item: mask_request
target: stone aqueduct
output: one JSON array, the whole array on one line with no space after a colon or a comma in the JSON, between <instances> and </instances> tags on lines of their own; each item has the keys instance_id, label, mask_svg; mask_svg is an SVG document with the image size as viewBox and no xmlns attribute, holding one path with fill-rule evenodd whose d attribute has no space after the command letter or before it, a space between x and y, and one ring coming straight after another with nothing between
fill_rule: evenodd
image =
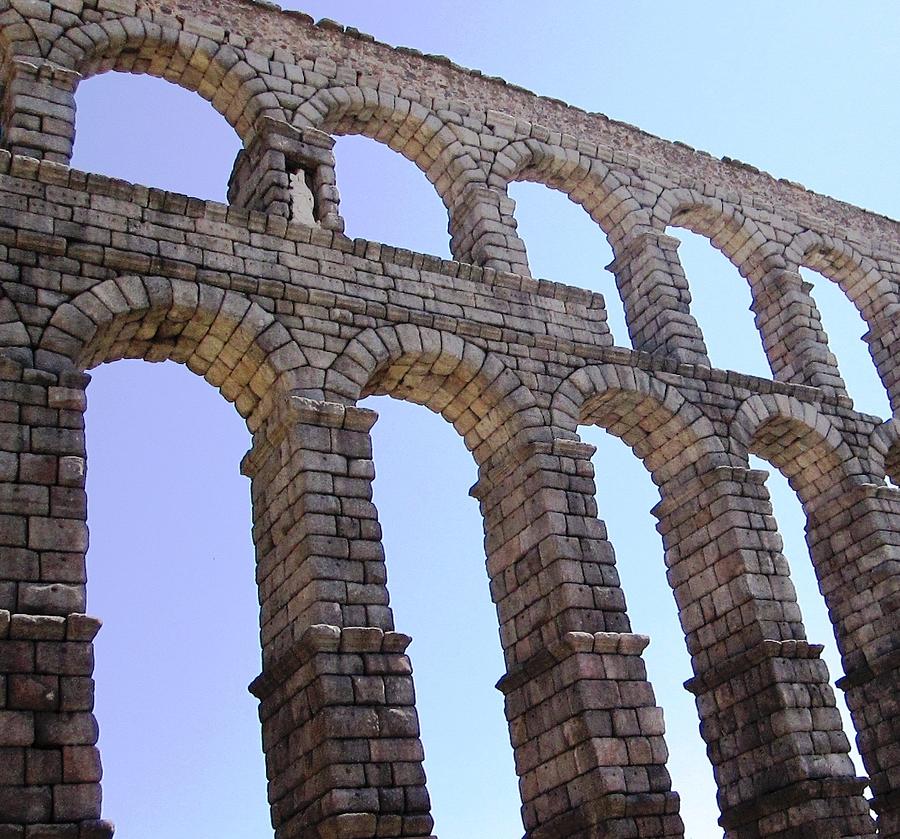
<instances>
[{"instance_id":1,"label":"stone aqueduct","mask_svg":"<svg viewBox=\"0 0 900 839\"><path fill-rule=\"evenodd\" d=\"M245 0L0 0L2 68L0 215L0 838L101 839L113 831L102 818L91 671L97 620L85 615L85 370L123 357L181 361L233 402L254 435L243 469L252 481L263 665L252 691L258 697L276 837L428 837L432 831L406 637L393 627L377 513L371 502L371 412L355 404L373 392L424 404L452 422L477 461L488 567L508 671L501 681L529 839L682 836L679 801L667 773L663 721L641 659L646 638L632 633L610 545L596 511L590 447L578 440L578 425L599 424L629 444L659 485L658 528L695 675L692 681L727 837L900 837L900 494L884 477L900 478L898 425L853 410L800 266L813 268L840 285L868 323L866 339L894 409L900 408L900 240L898 224L730 160L723 161L413 50L390 48L355 30ZM224 206L69 169L78 81L108 70L154 74L202 95L225 117L243 141ZM345 237L334 173L333 134L364 134L404 155L426 174L448 209L454 262ZM578 202L608 236L633 347L613 347L602 296L531 277L506 187L515 180L539 181ZM708 236L748 281L773 380L711 368L668 224ZM842 653L846 691L873 797L855 774L819 646L806 640L762 472L748 468L752 452L786 474L806 510L809 549ZM293 218L300 192L313 208L304 225Z\"/></svg>"}]
</instances>

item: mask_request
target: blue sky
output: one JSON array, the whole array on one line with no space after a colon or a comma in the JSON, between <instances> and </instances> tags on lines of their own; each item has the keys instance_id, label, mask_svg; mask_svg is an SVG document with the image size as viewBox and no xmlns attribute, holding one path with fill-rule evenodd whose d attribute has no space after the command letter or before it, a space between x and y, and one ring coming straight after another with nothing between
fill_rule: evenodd
<instances>
[{"instance_id":1,"label":"blue sky","mask_svg":"<svg viewBox=\"0 0 900 839\"><path fill-rule=\"evenodd\" d=\"M206 383L174 365L121 362L96 369L89 391L89 610L106 621L97 644L97 706L105 768L105 813L128 839L265 836L269 830L255 703L245 689L259 667L248 483L237 470L250 439L237 413ZM900 51L900 26L894 3L770 2L734 4L631 2L429 2L426 14L405 3L331 1L299 5L316 18L329 16L393 43L452 56L455 61L712 152L736 158L834 196L898 218L900 185L895 158L900 112L892 87ZM516 786L500 697L492 686L504 670L485 576L480 514L466 492L475 479L475 465L450 425L421 407L380 399L367 402L382 414L375 428L376 498L385 532L391 593L399 630L410 633L436 832L443 839L513 839L521 834ZM654 639L644 656L666 717L674 785L682 795L688 837L718 837L714 791L692 700L680 685L691 675L650 509L659 498L642 465L623 444L596 429L584 429L584 438L595 444L599 507L614 543L634 628ZM108 74L80 85L75 166L221 201L238 143L233 131L203 100L158 80ZM366 138L341 138L335 148L347 233L447 256L446 212L425 178L412 164ZM514 184L520 227L536 275L604 292L618 343L627 343L611 276L603 268L612 258L604 236L579 207L540 185ZM680 253L715 366L767 374L744 280L704 239L673 230L684 241ZM863 322L833 284L810 274L833 348L858 408L886 416L886 400L861 341ZM811 641L830 641L829 669L839 676L833 642L808 561L798 503L777 472L768 481Z\"/></svg>"}]
</instances>

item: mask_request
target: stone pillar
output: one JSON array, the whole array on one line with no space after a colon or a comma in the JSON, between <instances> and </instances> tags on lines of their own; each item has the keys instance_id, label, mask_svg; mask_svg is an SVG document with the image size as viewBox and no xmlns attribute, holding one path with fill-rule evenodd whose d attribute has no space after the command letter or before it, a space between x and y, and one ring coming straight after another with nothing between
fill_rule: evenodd
<instances>
[{"instance_id":1,"label":"stone pillar","mask_svg":"<svg viewBox=\"0 0 900 839\"><path fill-rule=\"evenodd\" d=\"M755 314L755 323L761 333L768 360L775 379L820 388L831 395L847 396L846 387L839 372L836 359L829 349L827 336L822 326L820 314L811 295L812 285L804 280L798 272L776 269L767 273L759 287L754 289L752 308Z\"/></svg>"},{"instance_id":2,"label":"stone pillar","mask_svg":"<svg viewBox=\"0 0 900 839\"><path fill-rule=\"evenodd\" d=\"M8 74L0 108L0 142L3 148L13 153L47 160L68 165L71 159L75 135L75 90L81 78L79 73L36 58L13 58L8 65Z\"/></svg>"},{"instance_id":3,"label":"stone pillar","mask_svg":"<svg viewBox=\"0 0 900 839\"><path fill-rule=\"evenodd\" d=\"M811 554L842 655L845 675L837 684L844 689L858 735L858 746L871 781L872 807L878 814L879 837L900 837L900 655L900 493L896 489L864 483L853 487L838 487L831 493L807 504L808 523L807 534Z\"/></svg>"},{"instance_id":4,"label":"stone pillar","mask_svg":"<svg viewBox=\"0 0 900 839\"><path fill-rule=\"evenodd\" d=\"M311 127L297 128L264 115L257 120L253 140L238 153L228 185L228 202L246 209L281 216L298 223L343 233L344 223L339 213L339 196L335 178L334 139L329 135Z\"/></svg>"},{"instance_id":5,"label":"stone pillar","mask_svg":"<svg viewBox=\"0 0 900 839\"><path fill-rule=\"evenodd\" d=\"M720 465L687 480L662 486L662 500L654 510L664 542L668 576L677 601L695 675L685 686L696 696L702 730L719 789L718 798L727 839L814 836L875 836L863 791L866 780L856 778L825 665L819 658L821 646L808 643L764 482L766 472Z\"/></svg>"},{"instance_id":6,"label":"stone pillar","mask_svg":"<svg viewBox=\"0 0 900 839\"><path fill-rule=\"evenodd\" d=\"M393 631L377 512L371 500L374 472L369 431L378 416L373 411L295 397L282 402L254 437L254 444L242 467L251 478L261 611L263 671L250 689L259 699L275 839L362 839L385 836L428 837L432 828L410 662L404 652L411 638Z\"/></svg>"},{"instance_id":7,"label":"stone pillar","mask_svg":"<svg viewBox=\"0 0 900 839\"><path fill-rule=\"evenodd\" d=\"M616 259L606 268L614 273L623 304L630 337L635 350L670 356L682 362L711 366L700 328L690 312L691 294L676 251L680 244L678 239L653 230L644 230L633 235L617 251Z\"/></svg>"},{"instance_id":8,"label":"stone pillar","mask_svg":"<svg viewBox=\"0 0 900 839\"><path fill-rule=\"evenodd\" d=\"M506 696L506 711L520 782L527 839L586 839L599 836L682 837L678 795L671 791L662 711L656 705L641 656L648 638L631 633L612 549L597 515L591 458L594 447L573 440L559 440L529 443L483 465L473 495L479 499L485 523L487 560L493 597L498 610L508 672L497 686Z\"/></svg>"},{"instance_id":9,"label":"stone pillar","mask_svg":"<svg viewBox=\"0 0 900 839\"><path fill-rule=\"evenodd\" d=\"M525 245L516 232L515 203L509 196L482 184L470 184L460 194L450 212L451 252L458 261L530 277Z\"/></svg>"},{"instance_id":10,"label":"stone pillar","mask_svg":"<svg viewBox=\"0 0 900 839\"><path fill-rule=\"evenodd\" d=\"M862 337L866 342L881 380L887 391L891 407L896 417L900 411L900 322L897 311L890 309L881 313L877 321L869 322L869 329Z\"/></svg>"},{"instance_id":11,"label":"stone pillar","mask_svg":"<svg viewBox=\"0 0 900 839\"><path fill-rule=\"evenodd\" d=\"M21 839L49 836L77 839L109 839L113 825L100 820L101 797L97 723L93 715L93 639L101 623L85 614L85 554L87 543L83 417L87 377L77 373L54 375L0 358L0 636L0 836Z\"/></svg>"}]
</instances>

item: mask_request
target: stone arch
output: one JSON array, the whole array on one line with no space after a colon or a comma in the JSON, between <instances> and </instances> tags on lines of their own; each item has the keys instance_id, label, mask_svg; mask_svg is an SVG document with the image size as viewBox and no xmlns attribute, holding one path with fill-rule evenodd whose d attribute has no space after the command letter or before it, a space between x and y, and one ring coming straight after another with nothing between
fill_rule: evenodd
<instances>
[{"instance_id":1,"label":"stone arch","mask_svg":"<svg viewBox=\"0 0 900 839\"><path fill-rule=\"evenodd\" d=\"M577 371L557 391L552 402L555 414L567 417L569 425L588 422L604 427L630 445L660 487L661 502L653 509L664 544L668 583L672 589L695 676L684 686L696 696L701 730L718 782L723 825L735 816L740 786L749 784L764 790L772 783L770 768L758 771L745 763L747 746L762 728L766 738L795 755L810 751L804 740L789 734L780 738L774 730L784 707L778 699L779 681L790 682L793 676L770 673L755 665L773 650L801 648L815 658L816 648L808 646L794 590L781 551L782 545L764 483L765 473L747 468L746 460L730 443L720 424L711 422L678 388L645 372L618 365L597 365ZM810 707L834 708L831 688L817 676L809 682ZM747 678L759 679L758 689L776 698L761 724L755 694L746 695ZM836 764L844 750L835 738ZM785 669L795 666L785 657Z\"/></svg>"},{"instance_id":2,"label":"stone arch","mask_svg":"<svg viewBox=\"0 0 900 839\"><path fill-rule=\"evenodd\" d=\"M550 438L550 433L530 391L499 358L456 335L408 323L363 331L353 340L325 374L325 398L351 405L367 395L386 395L423 405L447 419L462 437L478 463L482 464L491 456L527 441Z\"/></svg>"},{"instance_id":3,"label":"stone arch","mask_svg":"<svg viewBox=\"0 0 900 839\"><path fill-rule=\"evenodd\" d=\"M836 284L857 309L868 330L862 337L868 346L869 352L881 381L888 393L894 411L900 403L900 372L897 368L894 329L900 309L900 295L894 283L882 275L875 261L847 242L815 231L807 230L795 237L787 251L789 261L795 266L794 270L804 267L815 271Z\"/></svg>"},{"instance_id":4,"label":"stone arch","mask_svg":"<svg viewBox=\"0 0 900 839\"><path fill-rule=\"evenodd\" d=\"M707 239L711 245L723 254L748 283L752 299L751 308L769 367L777 379L824 388L829 394L847 395L834 355L830 351L818 309L808 286L795 269L791 270L785 247L778 239L772 226L747 216L739 205L705 195L697 190L679 188L666 191L654 207L654 223L663 232L669 225L686 229ZM683 272L679 263L675 269Z\"/></svg>"},{"instance_id":5,"label":"stone arch","mask_svg":"<svg viewBox=\"0 0 900 839\"><path fill-rule=\"evenodd\" d=\"M435 113L418 102L374 88L348 85L320 89L297 109L292 122L296 127L311 127L337 135L360 134L385 144L415 164L433 185L448 209L453 207L468 185L485 183L485 173L455 125L444 121Z\"/></svg>"},{"instance_id":6,"label":"stone arch","mask_svg":"<svg viewBox=\"0 0 900 839\"><path fill-rule=\"evenodd\" d=\"M37 363L50 370L89 369L102 363L125 358L143 358L150 361L172 360L183 364L221 391L247 421L251 432L260 426L276 401L274 392L287 393L297 388L306 359L285 328L272 315L243 295L214 287L160 277L124 276L103 282L59 307L44 332L37 349Z\"/></svg>"},{"instance_id":7,"label":"stone arch","mask_svg":"<svg viewBox=\"0 0 900 839\"><path fill-rule=\"evenodd\" d=\"M679 188L665 191L653 208L653 225L662 232L669 226L680 227L707 238L712 246L724 254L740 273L754 288L771 270L785 267L784 248L752 219L743 214L739 207L717 198L710 198L695 190Z\"/></svg>"},{"instance_id":8,"label":"stone arch","mask_svg":"<svg viewBox=\"0 0 900 839\"><path fill-rule=\"evenodd\" d=\"M606 235L615 259L605 268L613 273L634 349L671 355L689 363L709 364L699 330L690 313L685 281L672 266L665 253L646 237L651 227L649 213L659 187L637 173L612 168L595 155L530 138L511 142L497 153L489 178L492 188L506 196L509 184L515 181L530 181L560 192L582 208Z\"/></svg>"},{"instance_id":9,"label":"stone arch","mask_svg":"<svg viewBox=\"0 0 900 839\"><path fill-rule=\"evenodd\" d=\"M553 397L551 411L555 423L574 432L579 424L598 425L624 441L644 463L656 484L660 486L694 477L698 469L738 464L724 446L711 421L674 386L661 381L645 371L621 365L605 364L580 368L560 385Z\"/></svg>"},{"instance_id":10,"label":"stone arch","mask_svg":"<svg viewBox=\"0 0 900 839\"><path fill-rule=\"evenodd\" d=\"M752 396L739 408L731 432L739 444L758 454L782 472L800 498L806 518L806 538L812 563L839 649L844 677L837 683L846 692L859 748L877 799L884 787L884 767L888 764L881 754L886 742L867 713L873 695L894 695L890 674L886 679L873 672L869 665L892 646L891 633L896 625L896 605L884 583L897 575L896 549L886 534L895 531L896 490L874 483L831 420L811 405L781 394ZM873 432L868 461L875 470L888 452L896 452L897 429L887 422Z\"/></svg>"},{"instance_id":11,"label":"stone arch","mask_svg":"<svg viewBox=\"0 0 900 839\"><path fill-rule=\"evenodd\" d=\"M868 479L864 469L832 421L813 405L784 394L753 395L743 402L732 421L730 436L745 453L753 452L782 472L800 498L808 515L812 504L846 489L848 483L859 483Z\"/></svg>"},{"instance_id":12,"label":"stone arch","mask_svg":"<svg viewBox=\"0 0 900 839\"><path fill-rule=\"evenodd\" d=\"M246 144L253 136L255 122L262 115L284 120L284 112L261 71L246 61L246 51L172 26L174 20L162 24L136 17L125 17L104 20L71 28L54 43L48 58L51 62L76 71L85 79L108 71L153 75L203 96L222 115Z\"/></svg>"},{"instance_id":13,"label":"stone arch","mask_svg":"<svg viewBox=\"0 0 900 839\"><path fill-rule=\"evenodd\" d=\"M0 28L0 63L5 64L15 56L34 58L40 58L42 54L42 47L46 48L47 40L42 44L36 35L33 28L18 7L21 3L16 0L0 0L0 12L3 16L5 25Z\"/></svg>"},{"instance_id":14,"label":"stone arch","mask_svg":"<svg viewBox=\"0 0 900 839\"><path fill-rule=\"evenodd\" d=\"M862 254L848 242L809 229L794 237L786 252L788 260L795 268L806 267L815 271L838 284L857 309L871 329L880 318L895 315L900 304L897 291L887 279L882 276L874 260Z\"/></svg>"},{"instance_id":15,"label":"stone arch","mask_svg":"<svg viewBox=\"0 0 900 839\"><path fill-rule=\"evenodd\" d=\"M528 181L542 184L564 193L575 203L580 205L606 234L614 251L633 228L648 224L648 212L639 199L636 188L646 190L647 184L643 181L633 182L633 177L612 169L597 157L589 156L573 148L566 148L530 138L511 142L497 153L489 175L489 185L506 193L509 184L515 181Z\"/></svg>"}]
</instances>

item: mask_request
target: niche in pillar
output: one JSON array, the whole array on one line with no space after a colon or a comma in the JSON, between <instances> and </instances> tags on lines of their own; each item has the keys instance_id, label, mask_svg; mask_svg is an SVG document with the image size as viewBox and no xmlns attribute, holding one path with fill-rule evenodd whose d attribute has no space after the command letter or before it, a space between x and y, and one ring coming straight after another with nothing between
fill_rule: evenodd
<instances>
[{"instance_id":1,"label":"niche in pillar","mask_svg":"<svg viewBox=\"0 0 900 839\"><path fill-rule=\"evenodd\" d=\"M289 217L292 221L309 226L316 226L315 210L316 206L315 196L309 181L309 175L304 169L298 169L289 173Z\"/></svg>"},{"instance_id":2,"label":"niche in pillar","mask_svg":"<svg viewBox=\"0 0 900 839\"><path fill-rule=\"evenodd\" d=\"M298 128L269 117L261 117L257 122L255 136L237 156L229 182L228 199L231 204L251 210L282 216L297 223L343 233L344 223L339 213L339 194L335 185L334 139L330 135L309 127Z\"/></svg>"}]
</instances>

